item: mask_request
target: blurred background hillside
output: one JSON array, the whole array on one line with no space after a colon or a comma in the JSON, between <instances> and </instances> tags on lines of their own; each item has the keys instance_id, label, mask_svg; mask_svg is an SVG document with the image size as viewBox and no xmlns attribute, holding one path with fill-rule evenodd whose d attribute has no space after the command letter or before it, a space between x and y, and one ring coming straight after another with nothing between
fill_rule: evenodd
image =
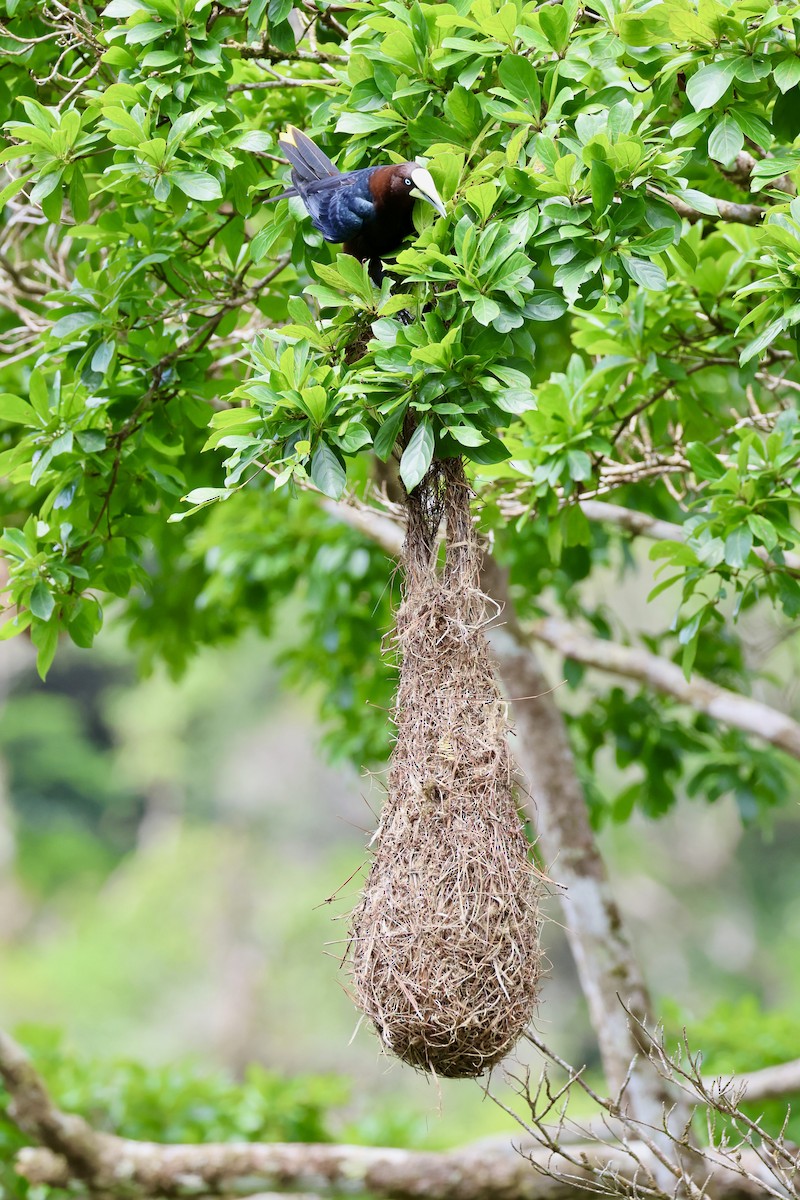
<instances>
[{"instance_id":1,"label":"blurred background hillside","mask_svg":"<svg viewBox=\"0 0 800 1200\"><path fill-rule=\"evenodd\" d=\"M159 670L143 680L123 643L106 635L92 653L63 648L45 686L39 681L24 643L5 643L0 654L0 755L0 934L3 962L0 990L0 1024L12 1028L53 1027L79 1054L159 1065L186 1059L239 1076L254 1061L279 1072L339 1075L353 1081L341 1115L360 1138L439 1145L510 1129L514 1122L471 1084L431 1083L380 1057L373 1034L358 1025L339 963L368 837L380 802L380 781L321 757L313 697L284 690L274 645L254 637L201 655L178 683ZM666 819L605 826L601 835L619 897L669 1029L687 1025L715 1069L747 1068L795 1056L800 1023L794 1002L800 983L800 895L795 884L800 822L796 798L774 813L769 825L744 825L731 798L710 805L683 799ZM552 966L536 1025L550 1043L573 1062L595 1062L596 1050L554 904L544 940Z\"/></svg>"}]
</instances>

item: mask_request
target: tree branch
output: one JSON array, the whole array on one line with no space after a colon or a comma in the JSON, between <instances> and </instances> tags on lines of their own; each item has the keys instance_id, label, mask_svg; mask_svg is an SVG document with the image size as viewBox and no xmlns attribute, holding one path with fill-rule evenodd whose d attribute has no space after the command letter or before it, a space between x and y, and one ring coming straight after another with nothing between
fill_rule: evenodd
<instances>
[{"instance_id":1,"label":"tree branch","mask_svg":"<svg viewBox=\"0 0 800 1200\"><path fill-rule=\"evenodd\" d=\"M739 694L695 675L688 682L677 665L642 648L625 646L584 633L570 622L557 617L548 617L535 623L529 630L533 638L555 649L568 658L603 671L635 680L725 724L756 736L800 760L800 724L787 715L761 702Z\"/></svg>"},{"instance_id":2,"label":"tree branch","mask_svg":"<svg viewBox=\"0 0 800 1200\"><path fill-rule=\"evenodd\" d=\"M794 1093L800 1093L800 1058L789 1062L767 1067L747 1074L735 1075L729 1079L705 1078L706 1086L740 1092L742 1101L752 1103L770 1099L779 1099Z\"/></svg>"},{"instance_id":3,"label":"tree branch","mask_svg":"<svg viewBox=\"0 0 800 1200\"><path fill-rule=\"evenodd\" d=\"M750 225L760 224L764 217L765 209L758 205L732 202L712 197L718 211L718 219L729 222ZM659 197L666 200L681 217L686 219L691 223L695 223L700 220L715 220L713 216L699 211L678 197L665 193L658 192Z\"/></svg>"},{"instance_id":4,"label":"tree branch","mask_svg":"<svg viewBox=\"0 0 800 1200\"><path fill-rule=\"evenodd\" d=\"M673 541L682 542L686 540L686 532L681 525L656 518L644 513L611 503L591 500L579 501L579 506L587 519L594 522L611 524L635 535L640 535L656 541ZM787 571L792 574L800 575L800 555L784 551L784 564L779 564L773 561L764 547L756 547L753 551L768 571Z\"/></svg>"},{"instance_id":5,"label":"tree branch","mask_svg":"<svg viewBox=\"0 0 800 1200\"><path fill-rule=\"evenodd\" d=\"M260 59L274 63L293 61L299 61L332 64L347 64L348 59L345 55L319 50L314 51L302 49L297 49L289 51L278 50L266 40L259 44L232 42L225 43L227 49L239 52L243 59Z\"/></svg>"}]
</instances>

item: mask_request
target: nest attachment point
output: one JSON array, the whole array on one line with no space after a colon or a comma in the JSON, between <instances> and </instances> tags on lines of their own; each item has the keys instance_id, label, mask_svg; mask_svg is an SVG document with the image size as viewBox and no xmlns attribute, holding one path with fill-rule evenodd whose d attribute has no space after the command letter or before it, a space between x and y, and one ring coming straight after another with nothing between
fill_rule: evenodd
<instances>
[{"instance_id":1,"label":"nest attachment point","mask_svg":"<svg viewBox=\"0 0 800 1200\"><path fill-rule=\"evenodd\" d=\"M352 922L350 968L357 1006L371 1019L387 1049L409 1065L445 1077L475 1077L507 1055L532 1016L540 972L538 899L541 879L533 865L514 797L506 709L491 666L485 633L486 607L479 583L479 549L469 510L470 493L460 460L435 461L424 481L407 497L406 577L403 602L397 614L397 642L401 660L395 719L398 732L389 772L387 799L372 844L373 858L365 888ZM446 520L446 562L437 572L437 536L442 515Z\"/></svg>"}]
</instances>

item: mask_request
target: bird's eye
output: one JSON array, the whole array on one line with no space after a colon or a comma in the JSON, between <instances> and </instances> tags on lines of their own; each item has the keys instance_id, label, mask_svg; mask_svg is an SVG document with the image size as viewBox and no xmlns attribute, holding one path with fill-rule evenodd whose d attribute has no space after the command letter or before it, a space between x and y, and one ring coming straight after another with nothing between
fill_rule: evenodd
<instances>
[{"instance_id":1,"label":"bird's eye","mask_svg":"<svg viewBox=\"0 0 800 1200\"><path fill-rule=\"evenodd\" d=\"M404 180L404 184L409 187L410 187L412 182L411 179L407 178L405 179Z\"/></svg>"}]
</instances>

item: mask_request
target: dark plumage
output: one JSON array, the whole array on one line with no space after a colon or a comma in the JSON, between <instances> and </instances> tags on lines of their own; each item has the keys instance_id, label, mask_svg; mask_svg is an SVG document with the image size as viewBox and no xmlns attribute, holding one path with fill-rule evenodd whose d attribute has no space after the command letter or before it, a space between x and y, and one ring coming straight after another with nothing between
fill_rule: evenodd
<instances>
[{"instance_id":1,"label":"dark plumage","mask_svg":"<svg viewBox=\"0 0 800 1200\"><path fill-rule=\"evenodd\" d=\"M379 284L383 275L381 261L382 256L396 249L413 230L412 212L415 199L421 199L429 203L442 215L447 215L430 174L416 162L369 167L344 174L305 134L290 125L286 132L280 135L279 144L291 163L293 187L270 200L298 195L302 199L314 226L328 242L343 243L343 250L362 261L369 261L370 276Z\"/></svg>"}]
</instances>

